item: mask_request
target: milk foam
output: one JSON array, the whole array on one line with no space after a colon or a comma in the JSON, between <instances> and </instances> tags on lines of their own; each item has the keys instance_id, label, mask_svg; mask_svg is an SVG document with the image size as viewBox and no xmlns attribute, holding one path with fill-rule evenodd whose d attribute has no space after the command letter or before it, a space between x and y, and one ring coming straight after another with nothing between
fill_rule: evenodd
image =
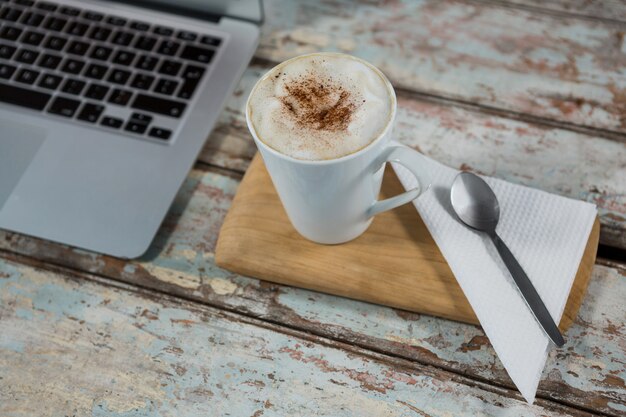
<instances>
[{"instance_id":1,"label":"milk foam","mask_svg":"<svg viewBox=\"0 0 626 417\"><path fill-rule=\"evenodd\" d=\"M395 104L395 98L382 75L364 62L343 54L314 54L295 58L272 69L257 85L251 94L248 107L249 117L258 138L274 150L297 159L308 160L323 160L339 158L360 150L379 137L390 121Z\"/></svg>"}]
</instances>

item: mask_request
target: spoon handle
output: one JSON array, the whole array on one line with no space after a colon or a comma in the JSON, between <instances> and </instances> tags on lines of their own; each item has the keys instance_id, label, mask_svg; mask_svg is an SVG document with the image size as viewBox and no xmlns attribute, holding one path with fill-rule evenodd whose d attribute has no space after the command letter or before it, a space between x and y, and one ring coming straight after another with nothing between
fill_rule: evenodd
<instances>
[{"instance_id":1,"label":"spoon handle","mask_svg":"<svg viewBox=\"0 0 626 417\"><path fill-rule=\"evenodd\" d=\"M550 339L560 348L565 342L558 328L533 285L521 266L509 249L499 236L494 232L491 238L505 264L510 272L517 286L531 311Z\"/></svg>"}]
</instances>

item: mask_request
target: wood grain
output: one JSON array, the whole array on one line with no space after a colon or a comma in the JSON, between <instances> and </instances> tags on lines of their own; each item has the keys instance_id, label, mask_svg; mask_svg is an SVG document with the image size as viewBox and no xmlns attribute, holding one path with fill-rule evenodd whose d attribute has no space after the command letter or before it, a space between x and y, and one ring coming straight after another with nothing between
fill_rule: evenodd
<instances>
[{"instance_id":1,"label":"wood grain","mask_svg":"<svg viewBox=\"0 0 626 417\"><path fill-rule=\"evenodd\" d=\"M411 204L377 215L369 229L357 239L341 245L319 245L305 239L296 232L287 217L261 157L257 153L245 175L222 226L216 248L215 260L216 265L236 273L279 283L389 306L418 313L422 313L478 325L478 320L438 247ZM598 245L599 223L596 219L572 288L572 298L568 300L559 328L564 332L571 326L586 292ZM389 166L385 172L381 199L403 193L404 189Z\"/></svg>"},{"instance_id":2,"label":"wood grain","mask_svg":"<svg viewBox=\"0 0 626 417\"><path fill-rule=\"evenodd\" d=\"M20 262L34 259L93 273L243 314L370 350L451 371L495 386L515 389L484 334L479 327L296 288L269 283L234 274L215 266L214 253L217 235L239 184L239 177L228 171L201 167L191 172L173 205L149 252L139 260L125 261L92 253L20 235L0 231L0 248L6 252L26 255ZM623 365L626 360L626 332L624 327L626 283L626 271L617 267L607 267L595 265L588 292L574 324L567 333L567 345L550 353L538 392L539 398L547 398L576 407L613 416L621 416L626 408L626 370Z\"/></svg>"},{"instance_id":3,"label":"wood grain","mask_svg":"<svg viewBox=\"0 0 626 417\"><path fill-rule=\"evenodd\" d=\"M622 70L626 64L626 40L623 27L598 21L550 15L537 10L503 7L496 3L467 1L412 0L381 2L340 0L331 2L275 0L266 2L266 21L256 56L278 62L299 54L323 50L347 52L370 61L385 72L397 88L449 98L458 102L521 113L569 124L596 128L623 134L626 130L626 80Z\"/></svg>"},{"instance_id":4,"label":"wood grain","mask_svg":"<svg viewBox=\"0 0 626 417\"><path fill-rule=\"evenodd\" d=\"M626 163L626 144L563 129L535 125L522 121L481 113L435 101L428 101L400 92L398 96L398 110L395 131L395 139L451 167L468 170L569 197L587 201L598 205L601 226L601 243L626 249ZM253 85L271 64L252 65L246 72L220 118L217 130L211 135L200 157L201 162L244 172L257 150L246 128L243 110L246 99Z\"/></svg>"},{"instance_id":5,"label":"wood grain","mask_svg":"<svg viewBox=\"0 0 626 417\"><path fill-rule=\"evenodd\" d=\"M511 416L585 416L590 414L541 399L532 407L509 392L444 371L363 351L336 343L330 344L304 333L291 331L286 334L275 326L214 309L113 285L105 281L79 280L0 259L0 415L16 417L73 415L164 416L232 415L236 416L287 415L381 416L434 415L491 415L505 413Z\"/></svg>"},{"instance_id":6,"label":"wood grain","mask_svg":"<svg viewBox=\"0 0 626 417\"><path fill-rule=\"evenodd\" d=\"M231 172L199 166L188 178L148 254L140 260L128 262L1 231L2 256L27 255L18 261L43 264L48 270L62 264L268 321L264 322L128 288L113 288L112 282L84 276L79 280L0 260L0 415L157 415L223 414L236 410L238 415L306 415L326 410L332 415L347 415L353 409L364 415L488 414L531 415L584 414L542 399L536 407L520 406L509 379L479 327L264 282L229 273L214 265L215 239L240 178ZM346 51L382 64L398 85L402 117L397 129L402 141L445 163L596 203L600 210L603 242L626 249L626 215L624 149L624 29L616 20L623 19L623 2L583 0L563 1L508 0L513 6L497 1L311 2L268 1L270 13L259 57L270 60L249 69L200 159L219 167L245 171L255 151L240 114L250 84L270 65L296 53L320 49ZM622 264L595 266L587 297L570 331L566 347L551 352L537 395L543 398L614 417L626 414L626 333L624 329L626 272ZM420 380L416 385L397 383L397 375ZM294 405L274 405L274 397ZM223 362L233 352L237 361ZM283 372L277 382L273 368Z\"/></svg>"}]
</instances>

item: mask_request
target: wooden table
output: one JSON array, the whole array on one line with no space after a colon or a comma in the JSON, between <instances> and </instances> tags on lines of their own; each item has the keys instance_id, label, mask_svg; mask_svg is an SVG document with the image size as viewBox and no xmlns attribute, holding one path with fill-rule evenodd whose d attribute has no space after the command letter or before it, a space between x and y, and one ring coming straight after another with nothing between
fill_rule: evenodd
<instances>
[{"instance_id":1,"label":"wooden table","mask_svg":"<svg viewBox=\"0 0 626 417\"><path fill-rule=\"evenodd\" d=\"M626 55L626 4L619 1L586 0L382 1L266 1L267 20L257 55L245 74L147 254L139 260L125 261L7 232L0 235L0 416L199 416L298 416L321 415L345 416L534 415L626 415L626 263ZM399 100L397 139L451 166L468 169L597 204L601 215L603 252L622 260L599 258L583 305L564 347L550 353L534 406L527 405L513 386L481 328L274 284L232 274L214 266L213 253L220 226L255 148L244 124L243 103L256 79L271 66L293 55L320 50L344 51L365 58L381 68L395 84Z\"/></svg>"}]
</instances>

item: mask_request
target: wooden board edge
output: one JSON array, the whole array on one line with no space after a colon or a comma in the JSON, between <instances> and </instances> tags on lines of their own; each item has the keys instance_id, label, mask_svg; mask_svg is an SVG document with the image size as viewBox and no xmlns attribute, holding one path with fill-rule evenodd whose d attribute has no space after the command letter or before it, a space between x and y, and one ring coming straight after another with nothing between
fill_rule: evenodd
<instances>
[{"instance_id":1,"label":"wooden board edge","mask_svg":"<svg viewBox=\"0 0 626 417\"><path fill-rule=\"evenodd\" d=\"M259 164L262 158L258 151L253 158L244 175L239 185L230 207L225 217L219 232L215 250L215 257L214 259L217 266L224 269L238 273L237 271L233 271L232 263L227 253L223 249L225 245L224 232L228 230L237 207L242 194L240 191L247 186L246 179L253 174L255 170L255 166Z\"/></svg>"},{"instance_id":2,"label":"wooden board edge","mask_svg":"<svg viewBox=\"0 0 626 417\"><path fill-rule=\"evenodd\" d=\"M576 275L558 327L564 334L574 322L587 291L596 257L600 234L600 220L596 217ZM215 263L219 267L245 276L249 276L283 285L295 286L281 277L281 274L271 276L242 268L234 254L224 250L224 246L232 248L234 242L230 238L228 243L224 232L234 229L238 229L237 225L231 223L238 206L241 193L238 191L221 227L216 246L215 255ZM246 179L249 175L253 175L254 171L261 168L262 159L259 153L257 152L240 184L240 189L247 187ZM476 325L480 324L476 316L472 313L472 317L463 318L440 315L445 319ZM325 292L323 288L312 285L302 285L302 287L311 290ZM403 309L400 307L388 304L382 304L394 308ZM335 293L335 295L350 298L345 295ZM366 302L367 300L360 300Z\"/></svg>"},{"instance_id":3,"label":"wooden board edge","mask_svg":"<svg viewBox=\"0 0 626 417\"><path fill-rule=\"evenodd\" d=\"M592 269L595 264L600 234L600 221L597 215L593 225L574 281L559 325L559 328L564 334L574 322L587 291L592 273Z\"/></svg>"}]
</instances>

